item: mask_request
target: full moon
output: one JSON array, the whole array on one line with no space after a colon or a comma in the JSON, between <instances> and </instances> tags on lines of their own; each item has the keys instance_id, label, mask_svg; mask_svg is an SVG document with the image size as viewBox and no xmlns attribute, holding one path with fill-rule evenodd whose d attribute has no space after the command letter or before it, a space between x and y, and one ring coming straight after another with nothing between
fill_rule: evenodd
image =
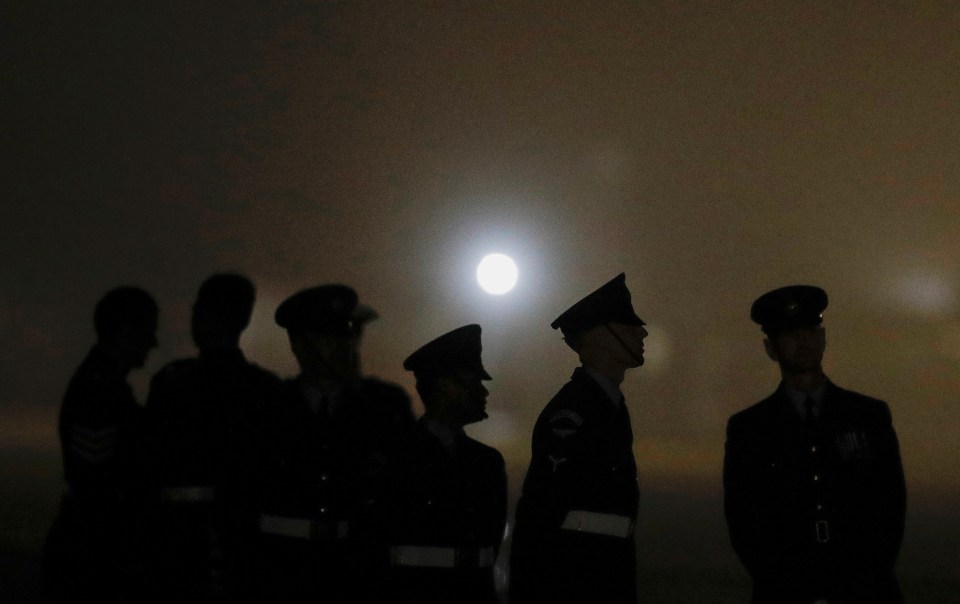
<instances>
[{"instance_id":1,"label":"full moon","mask_svg":"<svg viewBox=\"0 0 960 604\"><path fill-rule=\"evenodd\" d=\"M489 254L482 259L477 268L477 280L480 286L489 294L500 295L507 293L515 286L518 276L517 268L513 260L505 254Z\"/></svg>"}]
</instances>

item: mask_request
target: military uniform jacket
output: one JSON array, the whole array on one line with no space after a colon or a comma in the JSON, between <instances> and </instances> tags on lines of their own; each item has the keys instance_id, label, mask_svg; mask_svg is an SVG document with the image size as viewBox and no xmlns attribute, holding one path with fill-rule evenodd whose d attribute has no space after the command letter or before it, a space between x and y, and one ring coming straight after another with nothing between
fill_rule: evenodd
<instances>
[{"instance_id":1,"label":"military uniform jacket","mask_svg":"<svg viewBox=\"0 0 960 604\"><path fill-rule=\"evenodd\" d=\"M146 468L150 473L151 481L156 488L185 487L216 487L227 479L227 474L250 447L248 431L250 419L278 398L281 381L270 372L248 362L239 348L221 348L202 352L198 358L178 360L166 365L153 379L145 408Z\"/></svg>"},{"instance_id":2,"label":"military uniform jacket","mask_svg":"<svg viewBox=\"0 0 960 604\"><path fill-rule=\"evenodd\" d=\"M408 397L398 387L371 379L365 379L343 390L334 414L313 414L296 380L285 382L281 402L267 411L261 421L254 501L258 511L258 553L254 571L258 578L260 597L265 601L303 601L319 597L332 601L355 601L357 580L367 562L361 558L366 544L361 542L369 532L363 525L374 500L382 492L385 467L404 431L410 429L413 421Z\"/></svg>"},{"instance_id":3,"label":"military uniform jacket","mask_svg":"<svg viewBox=\"0 0 960 604\"><path fill-rule=\"evenodd\" d=\"M275 375L248 362L238 347L203 350L198 358L175 361L165 366L152 380L144 415L143 469L148 483L144 520L140 532L141 548L146 559L144 601L163 601L180 598L195 600L237 590L238 557L247 545L252 519L249 509L249 467L253 428L250 421L278 398L281 382Z\"/></svg>"},{"instance_id":4,"label":"military uniform jacket","mask_svg":"<svg viewBox=\"0 0 960 604\"><path fill-rule=\"evenodd\" d=\"M390 472L389 487L377 503L377 531L385 541L386 580L376 601L412 603L496 603L493 569L505 528L507 491L504 459L498 451L462 434L457 437L451 454L421 422L406 440Z\"/></svg>"},{"instance_id":5,"label":"military uniform jacket","mask_svg":"<svg viewBox=\"0 0 960 604\"><path fill-rule=\"evenodd\" d=\"M116 367L116 362L98 348L94 348L78 368L69 385L62 404L59 421L59 434L63 456L64 474L73 496L84 497L104 495L111 498L128 496L133 475L135 447L140 435L142 411L124 377Z\"/></svg>"},{"instance_id":6,"label":"military uniform jacket","mask_svg":"<svg viewBox=\"0 0 960 604\"><path fill-rule=\"evenodd\" d=\"M129 548L129 531L139 490L134 470L134 447L139 438L142 411L115 360L95 346L76 371L68 386L60 412L58 429L68 490L44 548L43 581L51 599L109 599L118 597L125 579L124 560Z\"/></svg>"},{"instance_id":7,"label":"military uniform jacket","mask_svg":"<svg viewBox=\"0 0 960 604\"><path fill-rule=\"evenodd\" d=\"M725 509L732 545L754 580L754 603L809 603L819 598L838 599L848 604L902 602L893 572L904 529L905 487L897 440L886 403L828 384L817 420L810 425L798 415L782 387L769 398L729 418L724 467Z\"/></svg>"},{"instance_id":8,"label":"military uniform jacket","mask_svg":"<svg viewBox=\"0 0 960 604\"><path fill-rule=\"evenodd\" d=\"M636 555L632 528L638 511L638 489L631 422L625 405L613 402L598 383L579 367L570 380L545 407L534 428L531 461L517 510L511 557L511 602L515 604L550 601L555 603L578 602L633 603L636 599Z\"/></svg>"}]
</instances>

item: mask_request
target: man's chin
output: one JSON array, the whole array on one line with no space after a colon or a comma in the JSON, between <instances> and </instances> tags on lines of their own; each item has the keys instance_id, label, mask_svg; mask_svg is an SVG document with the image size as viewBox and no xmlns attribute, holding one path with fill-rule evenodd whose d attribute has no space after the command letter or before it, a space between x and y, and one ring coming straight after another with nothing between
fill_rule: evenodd
<instances>
[{"instance_id":1,"label":"man's chin","mask_svg":"<svg viewBox=\"0 0 960 604\"><path fill-rule=\"evenodd\" d=\"M488 418L488 415L484 409L477 414L472 416L473 417L468 418L464 425L469 425L473 424L478 423Z\"/></svg>"},{"instance_id":2,"label":"man's chin","mask_svg":"<svg viewBox=\"0 0 960 604\"><path fill-rule=\"evenodd\" d=\"M797 375L811 373L817 373L822 372L822 365L818 362L802 362L793 364L787 367L789 375Z\"/></svg>"}]
</instances>

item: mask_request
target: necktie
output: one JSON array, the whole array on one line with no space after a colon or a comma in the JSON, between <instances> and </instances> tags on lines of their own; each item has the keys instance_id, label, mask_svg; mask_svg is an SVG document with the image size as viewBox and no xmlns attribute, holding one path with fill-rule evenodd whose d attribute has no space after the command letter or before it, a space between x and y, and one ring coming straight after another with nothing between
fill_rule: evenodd
<instances>
[{"instance_id":1,"label":"necktie","mask_svg":"<svg viewBox=\"0 0 960 604\"><path fill-rule=\"evenodd\" d=\"M807 396L804 402L805 416L804 415L805 421L809 424L813 424L816 420L816 416L814 411L816 404L815 400L811 396Z\"/></svg>"}]
</instances>

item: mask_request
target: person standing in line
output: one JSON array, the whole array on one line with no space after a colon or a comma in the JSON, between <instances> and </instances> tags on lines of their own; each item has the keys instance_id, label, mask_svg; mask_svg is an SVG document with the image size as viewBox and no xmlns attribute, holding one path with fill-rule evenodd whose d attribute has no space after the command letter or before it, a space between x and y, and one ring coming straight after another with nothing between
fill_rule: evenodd
<instances>
[{"instance_id":1,"label":"person standing in line","mask_svg":"<svg viewBox=\"0 0 960 604\"><path fill-rule=\"evenodd\" d=\"M795 284L765 293L752 304L751 319L763 328L766 353L780 367L781 383L772 395L728 419L724 466L725 512L732 546L753 579L753 604L898 604L903 601L894 570L904 530L906 490L898 443L887 403L836 386L825 374L822 365L826 342L821 316L828 303L827 293L819 287Z\"/></svg>"},{"instance_id":2,"label":"person standing in line","mask_svg":"<svg viewBox=\"0 0 960 604\"><path fill-rule=\"evenodd\" d=\"M120 287L110 291L95 305L94 320L97 341L70 381L60 411L58 432L62 450L64 475L67 487L60 509L45 543L42 564L43 593L49 602L121 602L129 595L131 567L128 563L130 529L141 500L141 484L135 472L135 451L141 432L142 411L126 379L131 370L143 367L150 351L157 346L156 336L158 309L154 299L144 290L134 287Z\"/></svg>"},{"instance_id":3,"label":"person standing in line","mask_svg":"<svg viewBox=\"0 0 960 604\"><path fill-rule=\"evenodd\" d=\"M385 543L387 571L373 601L403 604L497 604L493 569L505 528L507 488L504 459L498 451L465 435L464 426L482 421L487 417L485 410L488 391L482 382L491 379L481 361L481 326L474 324L458 328L423 345L406 359L403 367L415 374L417 391L426 411L407 438L392 465L386 489L375 511L377 536Z\"/></svg>"},{"instance_id":4,"label":"person standing in line","mask_svg":"<svg viewBox=\"0 0 960 604\"><path fill-rule=\"evenodd\" d=\"M357 602L366 592L366 583L374 569L367 527L371 508L383 489L385 468L404 432L412 428L413 420L409 397L398 386L358 374L355 314L359 300L355 290L335 283L302 290L286 299L275 312L275 322L286 330L301 373L283 384L280 402L266 410L259 424L255 496L253 500L258 512L258 534L254 569L257 597L263 602Z\"/></svg>"},{"instance_id":5,"label":"person standing in line","mask_svg":"<svg viewBox=\"0 0 960 604\"><path fill-rule=\"evenodd\" d=\"M146 602L188 601L193 602L234 601L243 590L244 574L238 566L248 541L250 519L242 512L248 507L245 486L249 481L247 464L252 430L251 420L266 406L277 399L281 382L275 375L247 361L238 343L249 322L255 299L255 288L248 278L235 274L214 274L201 284L192 310L191 335L199 351L198 357L173 361L161 369L153 379L144 412L144 443L143 466L148 484L146 512L139 534L145 558L142 600Z\"/></svg>"},{"instance_id":6,"label":"person standing in line","mask_svg":"<svg viewBox=\"0 0 960 604\"><path fill-rule=\"evenodd\" d=\"M639 498L631 421L620 387L627 370L643 365L645 325L634 311L623 273L573 305L550 325L562 331L566 344L576 352L582 365L546 406L535 424L532 440L532 458L517 507L510 562L510 604L579 603L632 604L636 602L636 551L633 537Z\"/></svg>"}]
</instances>

